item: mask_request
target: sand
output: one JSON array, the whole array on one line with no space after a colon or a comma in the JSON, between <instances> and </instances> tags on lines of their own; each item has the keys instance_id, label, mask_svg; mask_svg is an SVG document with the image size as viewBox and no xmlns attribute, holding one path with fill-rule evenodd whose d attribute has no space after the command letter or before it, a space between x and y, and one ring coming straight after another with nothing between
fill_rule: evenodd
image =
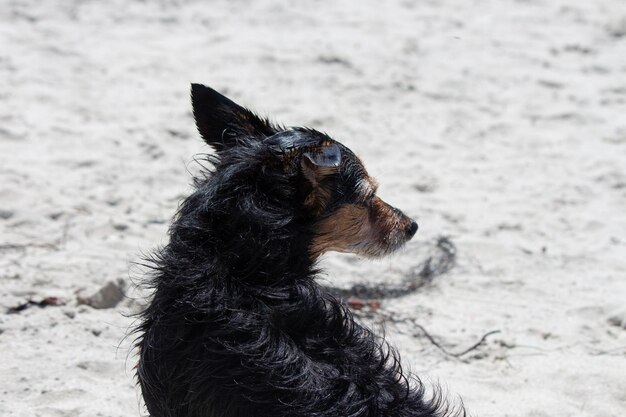
<instances>
[{"instance_id":1,"label":"sand","mask_svg":"<svg viewBox=\"0 0 626 417\"><path fill-rule=\"evenodd\" d=\"M182 198L189 192L194 155L210 152L194 130L188 96L189 82L203 82L281 123L311 126L325 131L357 152L381 184L380 195L419 220L420 232L402 252L388 259L372 262L345 255L326 256L324 282L346 287L359 282L397 282L423 261L424 249L439 236L448 236L459 252L455 268L408 296L382 300L380 309L361 318L379 330L384 317L386 337L400 349L405 365L425 379L443 384L453 401L459 395L474 416L622 416L626 414L626 272L626 4L622 1L395 1L297 2L248 1L182 2L88 1L46 2L20 0L3 2L0 18L0 416L138 416L144 414L133 377L132 338L125 337L146 295L131 288L142 272L132 264L165 240L168 223ZM128 285L127 298L113 308L96 309L76 301L119 279ZM64 306L30 307L11 315L7 308L55 296ZM482 345L458 358L446 354L427 339L419 325L450 353L465 350L493 330Z\"/></svg>"}]
</instances>

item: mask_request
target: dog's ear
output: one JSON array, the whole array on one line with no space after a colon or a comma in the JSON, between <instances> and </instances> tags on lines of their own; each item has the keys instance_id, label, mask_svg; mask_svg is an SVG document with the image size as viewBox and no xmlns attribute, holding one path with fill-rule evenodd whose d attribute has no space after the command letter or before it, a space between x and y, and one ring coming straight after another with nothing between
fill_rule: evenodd
<instances>
[{"instance_id":1,"label":"dog's ear","mask_svg":"<svg viewBox=\"0 0 626 417\"><path fill-rule=\"evenodd\" d=\"M218 151L229 148L237 144L237 138L243 136L250 136L262 139L276 133L277 129L266 120L261 119L249 110L244 108L212 89L200 84L191 84L191 97L194 117L199 132L204 140Z\"/></svg>"},{"instance_id":2,"label":"dog's ear","mask_svg":"<svg viewBox=\"0 0 626 417\"><path fill-rule=\"evenodd\" d=\"M324 179L333 174L338 173L341 162L341 154L340 149L336 143L327 143L309 150L302 154L301 167L303 175L311 187L310 191L305 199L304 204L309 207L314 213L319 214L324 208L331 198L331 188L324 184Z\"/></svg>"},{"instance_id":3,"label":"dog's ear","mask_svg":"<svg viewBox=\"0 0 626 417\"><path fill-rule=\"evenodd\" d=\"M319 186L321 179L328 175L338 172L341 161L341 155L339 147L336 144L332 143L325 145L321 145L320 147L314 148L303 153L301 163L302 170L304 175L314 188Z\"/></svg>"}]
</instances>

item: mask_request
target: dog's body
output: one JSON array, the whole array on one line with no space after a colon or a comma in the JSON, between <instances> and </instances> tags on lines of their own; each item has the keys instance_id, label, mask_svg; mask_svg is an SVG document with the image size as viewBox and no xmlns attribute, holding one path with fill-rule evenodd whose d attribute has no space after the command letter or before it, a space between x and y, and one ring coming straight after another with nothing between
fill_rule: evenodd
<instances>
[{"instance_id":1,"label":"dog's body","mask_svg":"<svg viewBox=\"0 0 626 417\"><path fill-rule=\"evenodd\" d=\"M376 185L355 155L347 148L319 132L303 128L285 129L271 125L207 87L192 85L192 98L196 123L204 139L218 151L211 159L214 168L196 181L196 191L184 201L170 230L170 243L154 256L153 300L143 314L138 343L140 358L136 373L151 417L440 416L446 413L438 395L428 401L420 381L403 373L397 354L369 330L356 323L345 307L316 284L315 260L323 251L334 250L377 256L392 251L411 238L417 229L416 223L375 196Z\"/></svg>"}]
</instances>

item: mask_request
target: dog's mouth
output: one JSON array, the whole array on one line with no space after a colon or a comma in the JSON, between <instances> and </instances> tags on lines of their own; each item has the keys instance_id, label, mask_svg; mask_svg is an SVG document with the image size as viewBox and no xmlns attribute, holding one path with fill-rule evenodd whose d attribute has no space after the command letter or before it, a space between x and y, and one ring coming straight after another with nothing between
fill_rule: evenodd
<instances>
[{"instance_id":1,"label":"dog's mouth","mask_svg":"<svg viewBox=\"0 0 626 417\"><path fill-rule=\"evenodd\" d=\"M404 247L406 243L412 239L418 228L417 223L411 220L410 225L404 228L397 228L392 230L385 236L373 241L366 240L355 244L351 246L349 252L359 255L371 258L379 258L393 253Z\"/></svg>"},{"instance_id":2,"label":"dog's mouth","mask_svg":"<svg viewBox=\"0 0 626 417\"><path fill-rule=\"evenodd\" d=\"M418 224L414 220L407 216L401 211L391 206L376 196L373 201L369 210L368 225L369 232L366 234L366 238L356 247L356 253L366 256L373 257L380 257L394 252L403 247L408 241L412 239L418 229Z\"/></svg>"}]
</instances>

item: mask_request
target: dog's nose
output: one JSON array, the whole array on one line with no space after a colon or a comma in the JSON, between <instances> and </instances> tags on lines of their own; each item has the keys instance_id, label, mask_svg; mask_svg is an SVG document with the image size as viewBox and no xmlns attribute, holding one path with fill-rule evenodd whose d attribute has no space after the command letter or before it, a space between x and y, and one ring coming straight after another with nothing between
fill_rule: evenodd
<instances>
[{"instance_id":1,"label":"dog's nose","mask_svg":"<svg viewBox=\"0 0 626 417\"><path fill-rule=\"evenodd\" d=\"M411 222L407 228L406 227L406 232L407 236L409 239L413 237L418 229L418 225L415 221L411 221Z\"/></svg>"}]
</instances>

